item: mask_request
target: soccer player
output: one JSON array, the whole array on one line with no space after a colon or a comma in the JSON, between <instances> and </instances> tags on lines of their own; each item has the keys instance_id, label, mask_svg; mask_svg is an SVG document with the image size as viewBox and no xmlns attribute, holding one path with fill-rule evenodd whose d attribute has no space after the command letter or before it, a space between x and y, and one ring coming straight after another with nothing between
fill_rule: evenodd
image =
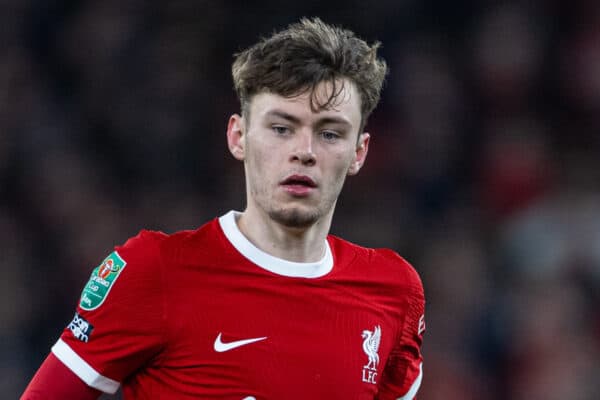
<instances>
[{"instance_id":1,"label":"soccer player","mask_svg":"<svg viewBox=\"0 0 600 400\"><path fill-rule=\"evenodd\" d=\"M96 399L102 392L113 393L121 386L124 399L280 399L414 399L422 378L421 342L424 329L424 293L418 273L402 258L392 250L364 248L328 234L338 197L346 177L358 173L365 161L371 136L363 130L368 117L378 102L387 67L377 55L378 44L369 45L350 31L329 25L318 19L303 19L236 55L232 70L235 87L241 103L241 113L229 117L226 141L233 156L244 163L246 182L246 206L243 212L230 211L195 230L168 235L145 230L115 249L92 272L73 317L23 394L22 399Z\"/></svg>"}]
</instances>

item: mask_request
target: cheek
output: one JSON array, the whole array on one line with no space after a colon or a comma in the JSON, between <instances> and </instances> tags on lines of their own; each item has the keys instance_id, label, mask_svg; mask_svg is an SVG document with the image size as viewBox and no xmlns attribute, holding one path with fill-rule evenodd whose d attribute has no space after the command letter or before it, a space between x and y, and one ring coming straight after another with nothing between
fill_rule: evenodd
<instances>
[{"instance_id":1,"label":"cheek","mask_svg":"<svg viewBox=\"0 0 600 400\"><path fill-rule=\"evenodd\" d=\"M246 153L246 157L248 162L252 169L263 169L262 165L269 159L265 157L264 147L261 143L251 142L247 144Z\"/></svg>"},{"instance_id":2,"label":"cheek","mask_svg":"<svg viewBox=\"0 0 600 400\"><path fill-rule=\"evenodd\" d=\"M345 152L343 153L337 154L335 158L337 167L336 169L341 175L345 175L348 171L348 170L354 161L354 153Z\"/></svg>"},{"instance_id":3,"label":"cheek","mask_svg":"<svg viewBox=\"0 0 600 400\"><path fill-rule=\"evenodd\" d=\"M275 158L276 152L266 147L253 146L248 149L246 156L246 168L247 174L251 176L255 184L263 184L271 178L276 171L278 171L277 165L280 164Z\"/></svg>"},{"instance_id":4,"label":"cheek","mask_svg":"<svg viewBox=\"0 0 600 400\"><path fill-rule=\"evenodd\" d=\"M337 153L328 157L331 162L327 165L327 167L332 184L335 184L336 188L342 186L345 179L347 175L352 161L348 155L349 154L345 153Z\"/></svg>"}]
</instances>

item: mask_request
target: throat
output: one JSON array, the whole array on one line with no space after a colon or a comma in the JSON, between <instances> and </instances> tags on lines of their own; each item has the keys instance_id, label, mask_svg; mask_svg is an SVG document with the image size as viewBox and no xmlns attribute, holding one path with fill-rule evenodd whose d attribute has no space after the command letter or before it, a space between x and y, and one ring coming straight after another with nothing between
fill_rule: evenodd
<instances>
[{"instance_id":1,"label":"throat","mask_svg":"<svg viewBox=\"0 0 600 400\"><path fill-rule=\"evenodd\" d=\"M326 231L322 233L317 224L301 224L301 220L291 221L288 219L286 224L279 222L275 219L267 217L254 221L252 217L244 212L238 216L236 221L239 230L252 244L261 250L275 257L288 261L300 263L311 263L321 261L326 253Z\"/></svg>"}]
</instances>

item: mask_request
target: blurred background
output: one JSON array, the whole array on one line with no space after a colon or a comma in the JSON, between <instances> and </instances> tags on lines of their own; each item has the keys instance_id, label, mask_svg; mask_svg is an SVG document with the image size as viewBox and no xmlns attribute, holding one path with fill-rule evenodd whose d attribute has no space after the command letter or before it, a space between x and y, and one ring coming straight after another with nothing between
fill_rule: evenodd
<instances>
[{"instance_id":1,"label":"blurred background","mask_svg":"<svg viewBox=\"0 0 600 400\"><path fill-rule=\"evenodd\" d=\"M391 70L380 105L366 126L372 137L368 162L359 176L349 179L339 204L332 232L367 246L393 248L415 265L423 279L427 297L427 331L423 351L426 359L420 400L512 399L517 400L596 400L600 391L600 119L600 1L557 1L316 1L282 3L278 1L195 1L89 0L49 2L40 0L0 0L0 229L2 277L0 281L0 392L3 398L17 398L71 317L89 273L111 250L144 227L169 232L196 227L230 209L244 209L243 170L226 148L225 131L228 116L239 109L230 78L231 54L303 16L316 16L354 30L369 42L379 40Z\"/></svg>"}]
</instances>

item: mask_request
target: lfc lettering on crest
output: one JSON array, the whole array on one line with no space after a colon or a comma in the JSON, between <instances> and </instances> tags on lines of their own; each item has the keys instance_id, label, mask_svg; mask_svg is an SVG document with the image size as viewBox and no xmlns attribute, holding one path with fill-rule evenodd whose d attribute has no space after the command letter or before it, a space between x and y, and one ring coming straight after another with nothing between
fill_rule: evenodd
<instances>
[{"instance_id":1,"label":"lfc lettering on crest","mask_svg":"<svg viewBox=\"0 0 600 400\"><path fill-rule=\"evenodd\" d=\"M362 373L362 381L366 383L377 384L376 379L377 376L377 372L372 371L365 368L363 368Z\"/></svg>"}]
</instances>

